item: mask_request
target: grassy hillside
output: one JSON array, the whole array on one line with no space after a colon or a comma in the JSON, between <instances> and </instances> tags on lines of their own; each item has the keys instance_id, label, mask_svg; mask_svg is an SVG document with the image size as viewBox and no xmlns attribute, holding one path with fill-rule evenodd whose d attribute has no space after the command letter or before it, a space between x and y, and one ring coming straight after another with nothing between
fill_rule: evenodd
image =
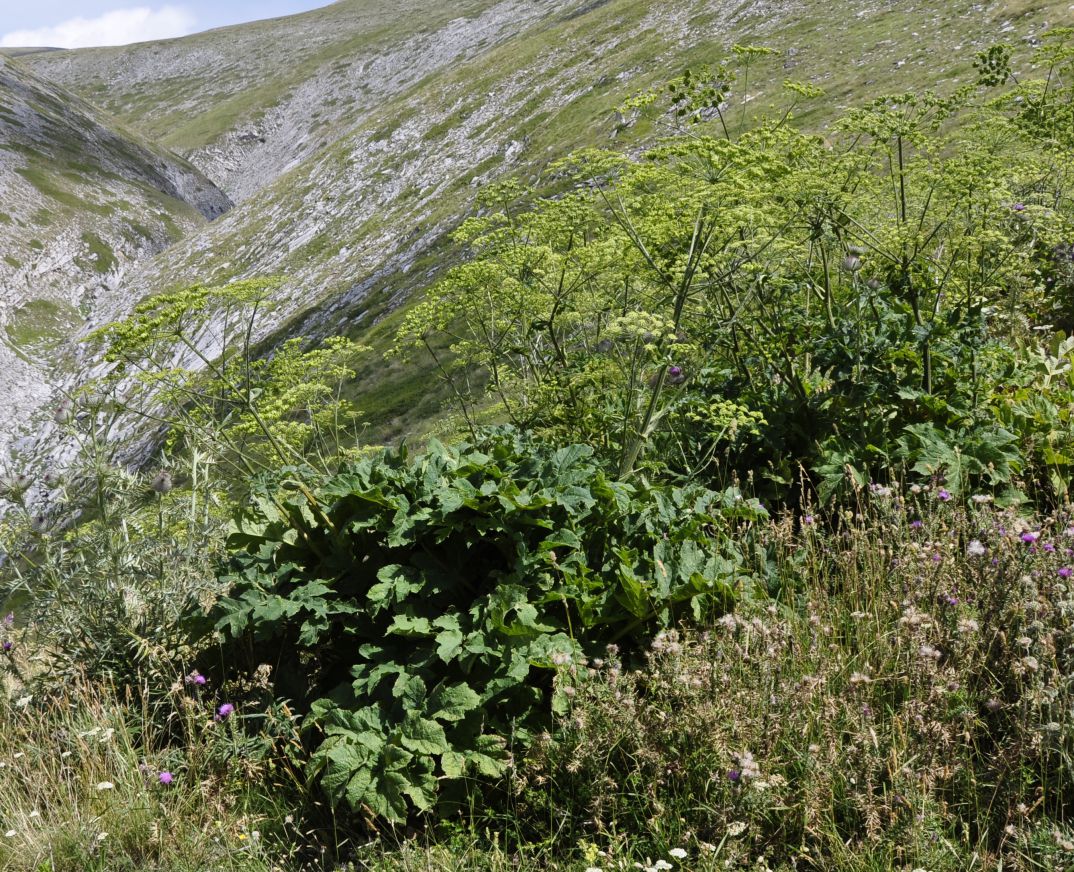
<instances>
[{"instance_id":1,"label":"grassy hillside","mask_svg":"<svg viewBox=\"0 0 1074 872\"><path fill-rule=\"evenodd\" d=\"M755 42L778 50L747 85L750 107L759 107L786 76L816 84L827 94L803 108L806 121L818 126L847 104L876 94L943 86L970 69L974 51L1002 39L1025 44L1066 13L1063 3L926 4L762 3L699 0L674 7L627 0L603 2L475 3L460 7L415 2L394 10L363 0L349 0L301 15L125 49L98 49L28 57L37 70L100 102L124 122L181 150L243 202L223 220L189 235L102 299L102 317L116 317L132 300L177 284L272 273L288 277L266 333L289 323L314 336L344 330L357 335L434 279L445 261L444 235L470 210L476 188L502 175L531 176L573 148L641 139L659 131L620 128L613 110L622 100L681 69L720 58L733 42ZM419 427L412 400L428 382L427 372L394 373L374 365L355 392L368 400L380 435Z\"/></svg>"}]
</instances>

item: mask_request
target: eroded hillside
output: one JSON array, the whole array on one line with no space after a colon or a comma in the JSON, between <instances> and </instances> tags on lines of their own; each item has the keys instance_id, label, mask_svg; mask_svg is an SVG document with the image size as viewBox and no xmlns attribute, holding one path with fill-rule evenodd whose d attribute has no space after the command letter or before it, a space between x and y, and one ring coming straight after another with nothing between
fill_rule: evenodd
<instances>
[{"instance_id":1,"label":"eroded hillside","mask_svg":"<svg viewBox=\"0 0 1074 872\"><path fill-rule=\"evenodd\" d=\"M131 134L111 127L98 110L63 89L28 72L18 62L0 57L0 245L0 384L15 422L47 398L60 370L56 356L94 310L97 296L121 285L130 266L165 249L226 211L231 202L212 182L184 160Z\"/></svg>"}]
</instances>

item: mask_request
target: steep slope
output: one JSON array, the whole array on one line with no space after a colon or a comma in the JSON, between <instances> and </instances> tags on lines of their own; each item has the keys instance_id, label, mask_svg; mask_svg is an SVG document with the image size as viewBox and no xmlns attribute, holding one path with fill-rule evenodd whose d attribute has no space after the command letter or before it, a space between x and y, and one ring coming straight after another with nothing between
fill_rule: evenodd
<instances>
[{"instance_id":1,"label":"steep slope","mask_svg":"<svg viewBox=\"0 0 1074 872\"><path fill-rule=\"evenodd\" d=\"M0 271L0 388L16 421L43 399L58 373L56 347L92 310L95 296L119 285L129 266L162 250L231 207L228 198L186 161L107 125L96 110L78 98L24 70L18 62L0 56Z\"/></svg>"},{"instance_id":2,"label":"steep slope","mask_svg":"<svg viewBox=\"0 0 1074 872\"><path fill-rule=\"evenodd\" d=\"M189 157L241 201L228 215L193 232L100 295L94 321L120 317L136 299L176 284L272 273L286 275L277 310L262 325L262 335L354 333L377 342L390 326L392 314L451 262L444 236L470 210L476 188L503 175L532 176L571 148L654 135L655 130L626 129L614 109L626 97L692 64L721 59L733 42L762 43L780 52L747 85L746 100L759 106L788 76L821 84L827 96L806 108L818 127L835 108L889 92L927 87L970 74L974 50L999 40L1022 40L1065 20L1069 0L955 3L828 0L693 0L673 5L647 0L476 0L447 6L427 0L345 0L303 15L134 47L28 55L36 71L71 85L141 131L188 150ZM426 373L372 363L354 391L387 435L417 427L432 413Z\"/></svg>"},{"instance_id":3,"label":"steep slope","mask_svg":"<svg viewBox=\"0 0 1074 872\"><path fill-rule=\"evenodd\" d=\"M510 37L517 38L529 24L565 4L556 0L470 0L440 4L425 0L343 0L331 6L296 16L219 29L180 40L37 56L27 59L43 75L72 88L152 138L189 156L238 201L245 198L346 132L376 106L419 81Z\"/></svg>"}]
</instances>

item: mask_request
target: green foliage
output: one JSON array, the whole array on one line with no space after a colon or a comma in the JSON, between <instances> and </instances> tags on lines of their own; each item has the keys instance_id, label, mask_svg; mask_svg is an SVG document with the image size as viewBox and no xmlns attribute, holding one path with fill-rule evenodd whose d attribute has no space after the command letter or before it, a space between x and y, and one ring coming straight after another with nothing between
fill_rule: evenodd
<instances>
[{"instance_id":1,"label":"green foliage","mask_svg":"<svg viewBox=\"0 0 1074 872\"><path fill-rule=\"evenodd\" d=\"M744 576L740 554L729 535L732 526L760 519L764 510L734 493L616 481L601 470L589 446L550 447L506 429L451 450L434 442L420 459L390 452L347 467L312 489L292 479L260 488L230 537L229 594L217 607L218 628L255 662L275 662L278 690L306 712L305 730L314 749L310 769L334 801L396 822L452 796L468 776L490 778L504 773L514 748L524 747L547 725L551 707L563 711L565 696L549 697L554 669L616 640L628 644L651 628L728 609Z\"/></svg>"},{"instance_id":2,"label":"green foliage","mask_svg":"<svg viewBox=\"0 0 1074 872\"><path fill-rule=\"evenodd\" d=\"M556 166L545 189L498 186L482 200L482 212L458 231L470 257L410 311L397 340L401 352L450 340L454 358L440 362L461 406L470 410L490 401L510 420L562 440L591 443L626 475L638 464L654 473L728 481L753 477L764 493L785 501L815 488L824 498L846 499L857 486L907 471L925 478L947 479L956 492L975 487L1056 502L1069 482L1063 463L1074 443L1069 427L1055 431L1047 448L1031 413L1002 410L992 399L1033 371L1042 328L1072 325L1072 150L1058 147L1074 90L1064 79L1071 64L1067 37L1055 30L1035 56L1049 79L1016 83L1012 93L981 106L978 89L963 86L945 97L927 92L891 95L844 114L826 140L796 129L791 112L730 128L722 104L734 77L728 66L685 74L671 84L671 112L699 123L688 132L651 147L638 158L587 150ZM729 427L695 412L728 402L736 409ZM735 57L743 80L757 49L736 46ZM998 78L1007 55L999 50L981 61ZM656 104L655 92L632 103L639 110ZM812 95L792 86L792 98Z\"/></svg>"},{"instance_id":3,"label":"green foliage","mask_svg":"<svg viewBox=\"0 0 1074 872\"><path fill-rule=\"evenodd\" d=\"M22 501L28 494L18 493L19 506L5 515L0 530L0 548L7 559L0 580L0 596L34 631L27 639L43 653L27 680L44 689L80 678L109 683L123 693L159 701L198 653L198 644L184 628L190 614L200 612L221 590L211 571L223 548L221 530L226 512L210 459L197 455L185 472L177 468L151 476L128 473L114 462L103 439L95 438L100 412L85 413L81 424L88 432L82 461L61 477L51 473L25 485L52 497L50 507L29 507ZM172 490L172 476L185 478L186 488Z\"/></svg>"},{"instance_id":4,"label":"green foliage","mask_svg":"<svg viewBox=\"0 0 1074 872\"><path fill-rule=\"evenodd\" d=\"M315 461L324 469L352 440L358 414L340 394L341 385L355 377L355 359L367 349L343 337L330 337L317 348L304 351L301 339L290 339L271 351L254 347L258 317L271 305L271 292L280 285L279 279L250 279L216 287L198 285L150 298L137 306L130 317L97 330L92 338L104 346L104 359L114 367L102 384L108 389L136 384L142 390L128 398L126 407L152 421L168 423L167 446L172 447L187 442L205 446L247 473L282 463Z\"/></svg>"}]
</instances>

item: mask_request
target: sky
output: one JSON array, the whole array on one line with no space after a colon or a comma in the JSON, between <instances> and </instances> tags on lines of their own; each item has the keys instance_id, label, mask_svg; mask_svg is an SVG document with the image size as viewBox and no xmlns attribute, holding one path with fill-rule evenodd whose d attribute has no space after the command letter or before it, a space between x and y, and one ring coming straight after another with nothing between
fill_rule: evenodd
<instances>
[{"instance_id":1,"label":"sky","mask_svg":"<svg viewBox=\"0 0 1074 872\"><path fill-rule=\"evenodd\" d=\"M0 0L0 46L47 46L67 48L122 44L175 37L229 24L296 13L329 4L330 0Z\"/></svg>"}]
</instances>

